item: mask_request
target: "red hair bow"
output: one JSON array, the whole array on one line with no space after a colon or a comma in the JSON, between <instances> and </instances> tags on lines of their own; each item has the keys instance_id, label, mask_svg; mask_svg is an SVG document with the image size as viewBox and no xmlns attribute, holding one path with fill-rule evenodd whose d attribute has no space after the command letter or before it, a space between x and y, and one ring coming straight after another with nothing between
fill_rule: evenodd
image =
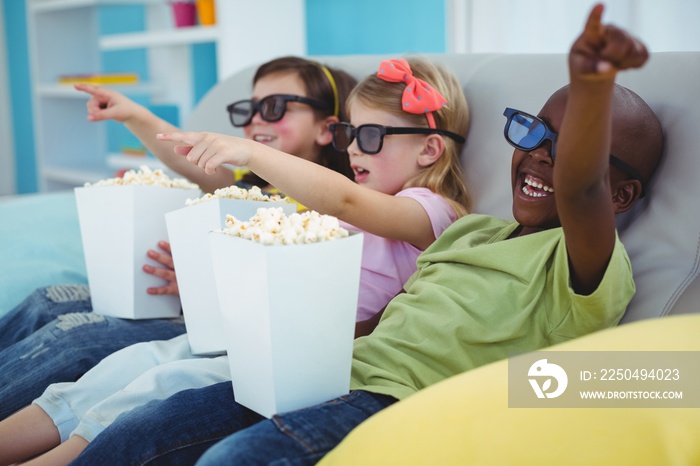
<instances>
[{"instance_id":1,"label":"red hair bow","mask_svg":"<svg viewBox=\"0 0 700 466\"><path fill-rule=\"evenodd\" d=\"M387 82L404 82L406 85L402 98L402 109L408 113L417 114L425 114L430 128L436 129L435 121L432 112L438 110L447 105L445 98L435 89L422 80L414 76L408 63L405 59L392 59L381 62L376 76Z\"/></svg>"}]
</instances>

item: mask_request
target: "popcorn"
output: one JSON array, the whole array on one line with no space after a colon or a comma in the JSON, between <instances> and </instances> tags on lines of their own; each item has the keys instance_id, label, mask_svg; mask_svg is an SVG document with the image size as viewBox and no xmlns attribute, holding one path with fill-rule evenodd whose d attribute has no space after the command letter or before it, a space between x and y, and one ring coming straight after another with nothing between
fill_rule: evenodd
<instances>
[{"instance_id":1,"label":"popcorn","mask_svg":"<svg viewBox=\"0 0 700 466\"><path fill-rule=\"evenodd\" d=\"M243 189L235 185L215 190L214 194L208 193L197 199L186 201L186 205L189 206L199 204L215 198L259 201L274 202L294 202L290 199L279 195L265 195L260 188L256 186L251 187L250 190Z\"/></svg>"},{"instance_id":2,"label":"popcorn","mask_svg":"<svg viewBox=\"0 0 700 466\"><path fill-rule=\"evenodd\" d=\"M304 244L335 240L349 236L349 231L341 227L337 218L327 215L322 215L315 211L308 211L301 213L296 213L286 216L281 208L260 208L254 216L248 221L241 221L231 215L226 216L226 228L218 230L216 232L247 239L267 245L285 245Z\"/></svg>"},{"instance_id":3,"label":"popcorn","mask_svg":"<svg viewBox=\"0 0 700 466\"><path fill-rule=\"evenodd\" d=\"M167 187L185 189L199 189L198 185L190 182L183 178L170 179L160 168L153 171L148 166L141 166L138 172L129 169L121 178L111 178L99 181L95 183L85 183L84 187L120 186L125 185L141 185Z\"/></svg>"}]
</instances>

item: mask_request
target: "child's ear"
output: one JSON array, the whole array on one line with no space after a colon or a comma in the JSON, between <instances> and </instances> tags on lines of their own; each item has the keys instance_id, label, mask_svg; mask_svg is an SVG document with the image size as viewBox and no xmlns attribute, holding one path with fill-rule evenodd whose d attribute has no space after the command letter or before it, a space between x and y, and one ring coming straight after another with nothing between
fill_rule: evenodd
<instances>
[{"instance_id":1,"label":"child's ear","mask_svg":"<svg viewBox=\"0 0 700 466\"><path fill-rule=\"evenodd\" d=\"M424 167L430 166L438 160L445 150L445 144L443 138L436 134L430 134L426 139L422 150L419 156L418 161L419 166Z\"/></svg>"},{"instance_id":2,"label":"child's ear","mask_svg":"<svg viewBox=\"0 0 700 466\"><path fill-rule=\"evenodd\" d=\"M632 206L635 201L641 197L642 193L642 186L640 180L630 179L626 180L623 180L613 186L613 203L615 210L615 214L627 211Z\"/></svg>"},{"instance_id":3,"label":"child's ear","mask_svg":"<svg viewBox=\"0 0 700 466\"><path fill-rule=\"evenodd\" d=\"M332 142L332 135L329 128L330 124L339 122L338 118L334 116L329 116L320 122L319 125L320 130L316 138L316 143L321 146L326 146Z\"/></svg>"}]
</instances>

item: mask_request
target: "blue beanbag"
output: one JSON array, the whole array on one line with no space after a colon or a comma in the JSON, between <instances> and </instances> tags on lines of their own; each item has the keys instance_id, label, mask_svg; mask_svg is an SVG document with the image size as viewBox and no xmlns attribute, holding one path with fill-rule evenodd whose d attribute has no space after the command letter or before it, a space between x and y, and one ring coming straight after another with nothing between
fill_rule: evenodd
<instances>
[{"instance_id":1,"label":"blue beanbag","mask_svg":"<svg viewBox=\"0 0 700 466\"><path fill-rule=\"evenodd\" d=\"M59 284L87 284L87 278L75 199L72 191L66 192L17 196L0 204L0 316L4 315L38 287Z\"/></svg>"}]
</instances>

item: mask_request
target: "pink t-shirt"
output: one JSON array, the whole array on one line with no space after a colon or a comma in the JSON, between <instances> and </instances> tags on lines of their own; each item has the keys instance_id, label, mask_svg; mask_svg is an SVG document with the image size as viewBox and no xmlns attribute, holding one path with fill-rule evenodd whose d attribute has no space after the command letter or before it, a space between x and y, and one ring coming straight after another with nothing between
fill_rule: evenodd
<instances>
[{"instance_id":1,"label":"pink t-shirt","mask_svg":"<svg viewBox=\"0 0 700 466\"><path fill-rule=\"evenodd\" d=\"M360 280L357 321L367 320L386 306L390 300L402 290L404 284L416 270L416 260L422 251L412 245L402 241L386 239L363 231L364 234L363 245L362 266ZM425 188L408 188L395 195L413 198L422 205L430 219L435 237L439 237L445 229L455 221L456 215L449 203L441 196ZM340 222L344 228L354 231L362 231L344 222Z\"/></svg>"}]
</instances>

